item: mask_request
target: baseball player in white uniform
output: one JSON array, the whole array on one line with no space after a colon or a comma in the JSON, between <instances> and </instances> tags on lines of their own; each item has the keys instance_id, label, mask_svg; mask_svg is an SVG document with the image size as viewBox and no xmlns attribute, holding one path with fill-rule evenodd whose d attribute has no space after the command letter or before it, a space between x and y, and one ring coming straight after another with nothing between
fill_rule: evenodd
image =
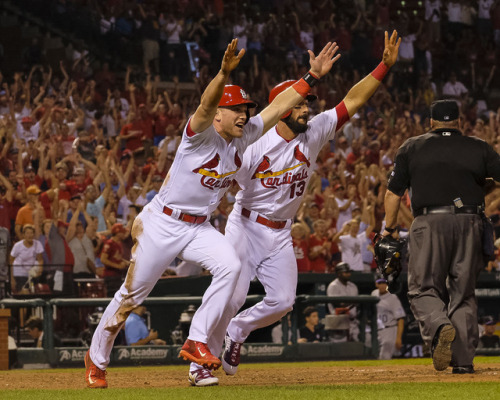
<instances>
[{"instance_id":1,"label":"baseball player in white uniform","mask_svg":"<svg viewBox=\"0 0 500 400\"><path fill-rule=\"evenodd\" d=\"M404 319L406 315L399 299L395 294L391 294L388 290L387 280L383 277L376 280L377 288L370 295L381 298L377 304L377 317L379 321L378 342L379 340L379 359L391 359L396 349L400 350L402 346L402 336L404 329Z\"/></svg>"},{"instance_id":2,"label":"baseball player in white uniform","mask_svg":"<svg viewBox=\"0 0 500 400\"><path fill-rule=\"evenodd\" d=\"M210 369L217 369L222 362L210 352L207 342L232 295L241 270L239 258L228 240L209 223L210 215L217 207L224 194L233 182L234 176L241 166L243 154L247 147L273 126L285 112L303 99L308 92L303 89L292 88L278 98L257 116L250 118L248 108L256 106L239 86L226 85L230 72L238 65L245 51L235 54L237 43L235 38L225 52L220 71L207 87L202 97L200 105L186 126L174 162L164 183L158 194L135 219L131 234L134 241L130 266L125 281L106 309L94 334L90 348L85 358L87 385L92 388L107 388L106 373L114 340L131 311L141 304L174 258L178 257L187 262L201 265L213 275L211 284L203 296L203 302L193 317L188 338L181 350L179 356L205 367L190 376L190 382L196 386L217 384L216 378L211 375ZM320 75L322 64L329 63L337 48L334 44L328 43L311 67L318 66Z\"/></svg>"},{"instance_id":3,"label":"baseball player in white uniform","mask_svg":"<svg viewBox=\"0 0 500 400\"><path fill-rule=\"evenodd\" d=\"M229 375L235 374L239 364L241 345L253 330L270 325L291 311L295 298L297 279L297 270L290 232L291 223L299 207L309 180L315 168L317 155L322 147L330 140L334 139L335 133L372 95L389 69L396 61L400 41L395 30L390 38L386 32L383 60L375 70L352 88L342 102L332 109L321 113L308 122L309 111L307 101L312 100L310 96L295 107L268 132L248 149L237 178L242 190L237 194L234 208L229 217L225 235L234 246L243 265L241 273L233 295L209 343L214 339L214 348L221 343L224 333L224 324L230 321L225 338L225 348L222 358L223 369ZM267 291L264 300L232 317L244 303L251 280L255 275ZM273 100L276 95L295 82L286 81L276 86L270 93L269 100Z\"/></svg>"}]
</instances>

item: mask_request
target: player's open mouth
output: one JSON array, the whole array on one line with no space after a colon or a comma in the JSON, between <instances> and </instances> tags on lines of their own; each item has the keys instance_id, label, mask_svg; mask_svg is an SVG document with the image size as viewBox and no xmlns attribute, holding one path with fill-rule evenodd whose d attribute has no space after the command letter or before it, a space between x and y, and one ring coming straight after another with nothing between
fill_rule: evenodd
<instances>
[{"instance_id":1,"label":"player's open mouth","mask_svg":"<svg viewBox=\"0 0 500 400\"><path fill-rule=\"evenodd\" d=\"M243 123L237 123L236 126L237 127L241 129L243 129L244 125Z\"/></svg>"}]
</instances>

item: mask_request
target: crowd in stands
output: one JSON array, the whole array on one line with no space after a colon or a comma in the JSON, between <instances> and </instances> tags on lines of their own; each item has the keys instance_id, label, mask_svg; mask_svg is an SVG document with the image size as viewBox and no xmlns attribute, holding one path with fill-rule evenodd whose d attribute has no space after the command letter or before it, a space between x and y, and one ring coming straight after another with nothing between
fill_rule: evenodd
<instances>
[{"instance_id":1,"label":"crowd in stands","mask_svg":"<svg viewBox=\"0 0 500 400\"><path fill-rule=\"evenodd\" d=\"M336 105L351 86L380 61L385 28L396 28L403 38L399 61L364 108L349 121L330 144L323 149L292 231L299 272L331 272L339 261L348 262L354 271L369 272L374 269L371 241L375 232L381 232L384 213L383 201L388 177L398 147L408 138L429 130L429 106L434 99L453 98L460 103L464 134L481 138L498 148L500 132L500 109L492 96L500 78L496 72L500 51L500 0L460 1L426 0L423 8L415 13L400 8L398 2L388 0L320 1L273 1L233 2L198 0L195 8L189 1L153 1L109 0L103 1L59 0L40 3L57 3L53 10L62 21L77 11L100 21L100 41L120 53L128 41L141 39L143 59L140 65L114 69L91 58L87 49L77 49L65 60L46 60L36 42L15 73L0 77L0 226L8 229L17 252L12 254L13 272L19 294L29 286L23 284L44 276L52 291L76 295L73 278L105 277L109 296L118 288L128 268L132 243L130 231L134 218L160 189L171 165L187 121L199 103L200 95L219 67L221 55L232 37L237 37L239 47L248 50L231 80L242 86L259 105L258 111L267 105L268 91L282 80L299 78L308 68L307 48L316 51L332 38L340 45L341 60L314 90L320 100L311 105L311 116ZM234 184L211 219L222 232L239 187ZM493 215L500 238L500 189L493 189L487 197L487 215ZM408 195L403 200L399 223L403 231L409 228L412 218ZM186 41L197 43L195 72L191 74L189 59L182 56ZM194 82L193 90L181 90L182 80ZM487 270L500 269L500 259L488 265Z\"/></svg>"}]
</instances>

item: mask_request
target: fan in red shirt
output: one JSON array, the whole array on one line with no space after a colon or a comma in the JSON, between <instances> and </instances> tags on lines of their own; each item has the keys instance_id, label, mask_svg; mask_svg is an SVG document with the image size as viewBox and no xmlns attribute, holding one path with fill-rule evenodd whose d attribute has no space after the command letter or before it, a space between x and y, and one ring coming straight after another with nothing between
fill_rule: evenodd
<instances>
[{"instance_id":1,"label":"fan in red shirt","mask_svg":"<svg viewBox=\"0 0 500 400\"><path fill-rule=\"evenodd\" d=\"M305 223L294 223L291 228L291 232L293 247L297 263L298 272L310 272L311 268L309 258L309 243L308 239L309 233L309 229Z\"/></svg>"},{"instance_id":2,"label":"fan in red shirt","mask_svg":"<svg viewBox=\"0 0 500 400\"><path fill-rule=\"evenodd\" d=\"M11 229L10 211L12 206L14 191L12 184L0 173L0 227L7 228L10 233Z\"/></svg>"},{"instance_id":3,"label":"fan in red shirt","mask_svg":"<svg viewBox=\"0 0 500 400\"><path fill-rule=\"evenodd\" d=\"M317 272L322 273L326 272L328 266L328 262L330 258L330 254L331 242L327 232L328 227L326 221L319 219L313 223L314 234L310 235L309 242L309 256L311 272Z\"/></svg>"},{"instance_id":4,"label":"fan in red shirt","mask_svg":"<svg viewBox=\"0 0 500 400\"><path fill-rule=\"evenodd\" d=\"M169 118L169 123L173 125L174 125L175 129L179 130L183 127L186 122L186 118L183 114L182 109L180 105L176 103L174 103L171 110L170 110L168 114Z\"/></svg>"},{"instance_id":5,"label":"fan in red shirt","mask_svg":"<svg viewBox=\"0 0 500 400\"><path fill-rule=\"evenodd\" d=\"M331 238L337 233L337 228L336 228L339 212L337 203L334 199L333 194L332 197L328 197L325 204L323 208L320 213L320 218L325 220L327 228L327 236ZM328 272L332 273L332 267L335 267L336 263L341 261L341 254L340 249L337 243L332 241L330 249L331 260L330 258L331 265L327 265L329 268Z\"/></svg>"},{"instance_id":6,"label":"fan in red shirt","mask_svg":"<svg viewBox=\"0 0 500 400\"><path fill-rule=\"evenodd\" d=\"M354 172L354 169L355 165L359 163L364 161L364 156L362 155L360 142L357 140L353 140L352 143L351 147L352 151L347 155L346 162L347 169L351 172Z\"/></svg>"},{"instance_id":7,"label":"fan in red shirt","mask_svg":"<svg viewBox=\"0 0 500 400\"><path fill-rule=\"evenodd\" d=\"M115 223L112 227L111 231L112 237L105 242L100 257L101 261L104 266L104 274L103 274L106 284L108 295L119 289L124 275L128 266L128 262L123 257L123 248L122 243L128 234L127 230L121 223Z\"/></svg>"},{"instance_id":8,"label":"fan in red shirt","mask_svg":"<svg viewBox=\"0 0 500 400\"><path fill-rule=\"evenodd\" d=\"M167 106L163 103L158 103L153 110L154 114L154 145L157 146L161 140L165 138L166 133L166 129L169 123L169 117L167 113ZM156 108L159 110L155 113ZM162 97L160 95L159 99Z\"/></svg>"},{"instance_id":9,"label":"fan in red shirt","mask_svg":"<svg viewBox=\"0 0 500 400\"><path fill-rule=\"evenodd\" d=\"M35 174L33 167L30 165L25 168L24 175L25 187L28 187L32 185L36 185L40 189L43 182L43 180L39 175Z\"/></svg>"},{"instance_id":10,"label":"fan in red shirt","mask_svg":"<svg viewBox=\"0 0 500 400\"><path fill-rule=\"evenodd\" d=\"M142 123L138 119L135 112L131 110L128 116L128 123L123 126L120 133L120 138L125 141L125 146L127 150L134 151L143 147L142 139L144 135Z\"/></svg>"}]
</instances>

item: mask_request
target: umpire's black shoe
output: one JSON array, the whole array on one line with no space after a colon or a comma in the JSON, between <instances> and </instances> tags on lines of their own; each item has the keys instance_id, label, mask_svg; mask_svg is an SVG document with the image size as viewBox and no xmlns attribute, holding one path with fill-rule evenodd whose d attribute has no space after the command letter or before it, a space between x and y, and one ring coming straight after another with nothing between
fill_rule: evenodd
<instances>
[{"instance_id":1,"label":"umpire's black shoe","mask_svg":"<svg viewBox=\"0 0 500 400\"><path fill-rule=\"evenodd\" d=\"M438 330L434 338L431 350L434 368L438 371L442 371L448 368L450 364L452 356L451 345L455 338L456 334L455 328L450 324L443 324Z\"/></svg>"},{"instance_id":2,"label":"umpire's black shoe","mask_svg":"<svg viewBox=\"0 0 500 400\"><path fill-rule=\"evenodd\" d=\"M475 371L473 365L469 365L467 366L454 366L452 370L452 373L455 374L471 374L475 373Z\"/></svg>"}]
</instances>

